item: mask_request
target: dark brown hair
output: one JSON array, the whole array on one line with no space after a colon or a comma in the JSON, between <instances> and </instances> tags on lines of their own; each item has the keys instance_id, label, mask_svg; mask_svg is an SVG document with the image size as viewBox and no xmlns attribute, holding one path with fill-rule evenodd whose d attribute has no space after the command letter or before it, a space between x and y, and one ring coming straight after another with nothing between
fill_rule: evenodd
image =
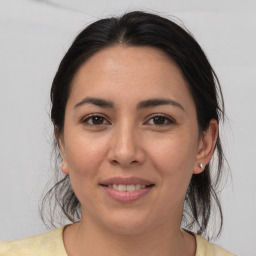
<instances>
[{"instance_id":1,"label":"dark brown hair","mask_svg":"<svg viewBox=\"0 0 256 256\"><path fill-rule=\"evenodd\" d=\"M188 83L197 111L197 117L199 129L201 133L207 130L211 119L216 119L219 123L224 115L224 106L222 94L217 77L202 49L193 37L189 32L170 20L157 15L138 11L127 13L120 17L115 17L99 20L93 23L83 30L76 38L62 60L52 83L51 94L52 107L51 112L51 119L58 134L62 133L63 129L66 104L71 90L70 86L73 78L80 66L96 53L107 47L122 44L128 46L150 46L161 50L179 67ZM208 235L207 230L213 209L216 209L220 216L220 221L217 234L221 231L223 220L221 206L216 191L216 189L220 181L223 165L224 156L221 144L220 137L218 136L215 148L215 156L217 156L217 161L215 175L213 175L212 165L207 165L202 173L193 175L186 194L183 216L183 223L184 227L200 234ZM48 199L53 199L53 204L51 204L51 217L50 222L53 224L56 219L55 212L58 206L60 206L62 213L72 222L78 221L81 217L81 212L80 204L72 189L68 175L61 177L58 176L55 184L48 192L44 198L41 210L41 215L45 221L46 219L42 211ZM58 146L55 138L55 144L58 154ZM56 173L60 173L59 168Z\"/></svg>"}]
</instances>

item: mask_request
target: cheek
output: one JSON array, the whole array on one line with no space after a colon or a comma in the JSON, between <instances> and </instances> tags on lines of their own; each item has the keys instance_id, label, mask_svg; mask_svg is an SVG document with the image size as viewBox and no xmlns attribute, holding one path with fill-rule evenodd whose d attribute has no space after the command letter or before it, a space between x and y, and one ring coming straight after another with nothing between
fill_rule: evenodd
<instances>
[{"instance_id":1,"label":"cheek","mask_svg":"<svg viewBox=\"0 0 256 256\"><path fill-rule=\"evenodd\" d=\"M196 154L196 141L189 138L187 138L183 135L178 138L166 138L156 145L151 145L150 150L151 159L158 165L161 166L160 170L162 170L168 174L171 171L175 171L184 170L193 167L194 162Z\"/></svg>"},{"instance_id":2,"label":"cheek","mask_svg":"<svg viewBox=\"0 0 256 256\"><path fill-rule=\"evenodd\" d=\"M98 138L95 136L89 136L85 134L76 135L72 136L66 139L66 155L67 161L70 171L82 175L83 173L86 174L91 171L96 169L97 165L99 165L103 159L103 155L105 155L106 148L105 146L106 142L102 138Z\"/></svg>"},{"instance_id":3,"label":"cheek","mask_svg":"<svg viewBox=\"0 0 256 256\"><path fill-rule=\"evenodd\" d=\"M99 170L101 166L104 159L106 153L106 149L104 141L100 140L101 143L93 138L90 138L90 136L73 136L72 139L66 141L66 159L67 163L72 186L77 196L81 198L80 194L88 193L92 193L94 191L91 188L97 184L97 178L99 174Z\"/></svg>"},{"instance_id":4,"label":"cheek","mask_svg":"<svg viewBox=\"0 0 256 256\"><path fill-rule=\"evenodd\" d=\"M190 136L182 135L173 137L163 140L156 146L150 146L150 153L152 162L155 168L162 177L162 181L165 186L162 187L178 192L180 190L181 192L186 190L191 178L193 171L194 163L196 155L196 151L197 141Z\"/></svg>"}]
</instances>

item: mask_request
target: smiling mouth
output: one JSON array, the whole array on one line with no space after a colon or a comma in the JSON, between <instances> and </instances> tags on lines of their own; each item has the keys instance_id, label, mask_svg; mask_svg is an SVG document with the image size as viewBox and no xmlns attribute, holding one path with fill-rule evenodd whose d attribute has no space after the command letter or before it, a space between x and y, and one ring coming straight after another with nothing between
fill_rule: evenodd
<instances>
[{"instance_id":1,"label":"smiling mouth","mask_svg":"<svg viewBox=\"0 0 256 256\"><path fill-rule=\"evenodd\" d=\"M102 184L100 185L106 187L122 192L131 192L136 191L147 188L150 188L154 186L154 184L147 185L141 184L127 184L129 185L121 184L110 184L106 185Z\"/></svg>"}]
</instances>

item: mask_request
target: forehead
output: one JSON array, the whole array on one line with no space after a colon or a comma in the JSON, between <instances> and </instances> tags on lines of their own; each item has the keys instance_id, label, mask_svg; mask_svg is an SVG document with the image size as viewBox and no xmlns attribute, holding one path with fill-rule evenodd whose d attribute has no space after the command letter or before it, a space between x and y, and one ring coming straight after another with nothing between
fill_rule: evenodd
<instances>
[{"instance_id":1,"label":"forehead","mask_svg":"<svg viewBox=\"0 0 256 256\"><path fill-rule=\"evenodd\" d=\"M95 73L97 71L105 73L117 75L124 75L125 73L130 76L130 72L134 72L138 76L140 72L143 76L143 72L150 70L151 72L153 67L157 73L158 69L162 69L165 65L166 69L168 65L176 66L172 60L162 51L156 48L148 47L134 47L122 45L118 45L116 46L108 47L96 53L92 57L85 61L78 70L75 76L76 80L79 76L81 79L81 73L86 72L91 73L91 72ZM177 68L177 72L179 72L178 66ZM97 69L94 68L97 67Z\"/></svg>"},{"instance_id":2,"label":"forehead","mask_svg":"<svg viewBox=\"0 0 256 256\"><path fill-rule=\"evenodd\" d=\"M182 73L175 63L160 50L150 47L135 47L119 45L107 48L98 52L85 62L78 70L73 80L70 98L78 100L82 97L91 96L103 96L110 99L116 96L125 100L129 98L137 99L157 97L169 96L177 100L181 100L185 98L188 103L193 104L191 96L188 89L188 85L183 77Z\"/></svg>"}]
</instances>

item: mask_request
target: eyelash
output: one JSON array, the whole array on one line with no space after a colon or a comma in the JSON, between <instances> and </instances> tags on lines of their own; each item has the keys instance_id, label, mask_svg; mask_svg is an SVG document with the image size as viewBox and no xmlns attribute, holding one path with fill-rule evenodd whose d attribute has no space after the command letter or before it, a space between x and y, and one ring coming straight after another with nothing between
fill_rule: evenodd
<instances>
[{"instance_id":1,"label":"eyelash","mask_svg":"<svg viewBox=\"0 0 256 256\"><path fill-rule=\"evenodd\" d=\"M97 114L92 114L94 115L90 115L83 119L82 122L83 123L86 125L93 126L101 126L105 124L96 125L94 124L89 124L88 121L93 119L94 118L99 118L103 119L103 123L104 121L104 120L108 122L109 123L111 122L107 121L105 117L101 115Z\"/></svg>"},{"instance_id":2,"label":"eyelash","mask_svg":"<svg viewBox=\"0 0 256 256\"><path fill-rule=\"evenodd\" d=\"M161 114L155 114L149 118L147 122L148 122L152 119L157 118L163 118L165 122L166 121L169 123L165 124L151 124L149 125L163 126L161 127L165 126L170 125L175 123L175 121L169 117L165 115Z\"/></svg>"},{"instance_id":3,"label":"eyelash","mask_svg":"<svg viewBox=\"0 0 256 256\"><path fill-rule=\"evenodd\" d=\"M155 125L161 127L177 123L174 120L167 116L162 114L156 114L152 116L150 116L150 118L144 124L148 122L152 119L153 120L155 118L163 118L165 123L166 121L169 123L165 124L148 124L151 125ZM94 118L100 118L103 122L106 121L107 121L108 124L111 124L105 117L99 114L93 114L88 116L82 120L82 123L89 126L102 126L106 124L89 124L88 122Z\"/></svg>"}]
</instances>

